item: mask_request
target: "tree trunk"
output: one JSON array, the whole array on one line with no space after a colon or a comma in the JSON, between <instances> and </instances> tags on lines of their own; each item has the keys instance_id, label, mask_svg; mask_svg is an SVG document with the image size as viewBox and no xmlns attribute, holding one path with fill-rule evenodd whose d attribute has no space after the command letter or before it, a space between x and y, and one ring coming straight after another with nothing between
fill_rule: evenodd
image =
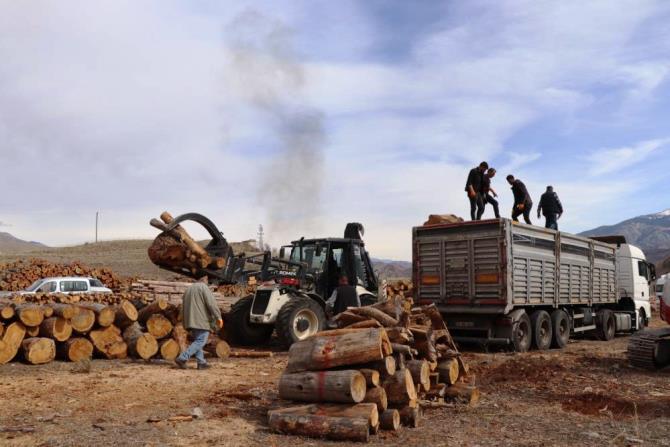
<instances>
[{"instance_id":1,"label":"tree trunk","mask_svg":"<svg viewBox=\"0 0 670 447\"><path fill-rule=\"evenodd\" d=\"M166 337L170 335L172 331L173 326L169 319L164 316L160 314L156 313L151 315L146 321L146 328L148 333L149 333L157 339L161 339Z\"/></svg>"},{"instance_id":2,"label":"tree trunk","mask_svg":"<svg viewBox=\"0 0 670 447\"><path fill-rule=\"evenodd\" d=\"M348 441L369 442L369 422L361 418L339 417L308 413L310 406L280 410L273 410L268 413L270 429L276 432L301 436L320 438L326 438L341 441Z\"/></svg>"},{"instance_id":3,"label":"tree trunk","mask_svg":"<svg viewBox=\"0 0 670 447\"><path fill-rule=\"evenodd\" d=\"M137 321L145 325L150 316L156 314L161 314L169 308L169 301L163 298L159 298L154 302L143 307L138 311L138 316Z\"/></svg>"},{"instance_id":4,"label":"tree trunk","mask_svg":"<svg viewBox=\"0 0 670 447\"><path fill-rule=\"evenodd\" d=\"M96 317L95 312L89 309L83 308L80 307L78 312L70 321L73 330L81 334L89 332L93 327L96 321Z\"/></svg>"},{"instance_id":5,"label":"tree trunk","mask_svg":"<svg viewBox=\"0 0 670 447\"><path fill-rule=\"evenodd\" d=\"M392 404L404 404L412 400L416 400L417 398L416 390L412 378L411 373L406 368L398 371L392 376L389 377L384 381L383 386L386 391L388 402Z\"/></svg>"},{"instance_id":6,"label":"tree trunk","mask_svg":"<svg viewBox=\"0 0 670 447\"><path fill-rule=\"evenodd\" d=\"M185 351L189 347L188 336L188 332L180 322L174 326L172 334L172 338L176 341L180 349L180 353Z\"/></svg>"},{"instance_id":7,"label":"tree trunk","mask_svg":"<svg viewBox=\"0 0 670 447\"><path fill-rule=\"evenodd\" d=\"M365 398L366 390L365 378L360 372L353 370L345 370L341 371L321 371L315 372L285 373L281 376L279 384L279 395L281 399L310 402L328 402L359 403Z\"/></svg>"},{"instance_id":8,"label":"tree trunk","mask_svg":"<svg viewBox=\"0 0 670 447\"><path fill-rule=\"evenodd\" d=\"M139 324L136 322L124 329L123 336L124 340L128 346L128 351L131 357L147 360L153 356L158 352L158 344L155 338L151 334L143 333Z\"/></svg>"},{"instance_id":9,"label":"tree trunk","mask_svg":"<svg viewBox=\"0 0 670 447\"><path fill-rule=\"evenodd\" d=\"M53 339L47 338L32 337L26 339L21 343L24 359L28 362L35 365L48 363L54 360L56 353L55 343Z\"/></svg>"},{"instance_id":10,"label":"tree trunk","mask_svg":"<svg viewBox=\"0 0 670 447\"><path fill-rule=\"evenodd\" d=\"M291 372L327 369L342 366L360 364L380 360L384 357L384 342L390 345L383 329L365 329L333 337L323 336L319 337L315 336L295 343L290 347L287 371Z\"/></svg>"},{"instance_id":11,"label":"tree trunk","mask_svg":"<svg viewBox=\"0 0 670 447\"><path fill-rule=\"evenodd\" d=\"M83 337L75 337L69 339L63 343L59 343L57 347L57 355L59 359L76 362L93 358L92 357L94 348L92 343L87 339Z\"/></svg>"},{"instance_id":12,"label":"tree trunk","mask_svg":"<svg viewBox=\"0 0 670 447\"><path fill-rule=\"evenodd\" d=\"M378 371L381 379L385 379L385 378L394 374L397 370L396 359L392 356L385 356L384 359L362 365L359 365L364 369L370 369Z\"/></svg>"},{"instance_id":13,"label":"tree trunk","mask_svg":"<svg viewBox=\"0 0 670 447\"><path fill-rule=\"evenodd\" d=\"M116 313L114 308L100 303L84 303L79 305L79 307L93 311L95 313L96 319L97 324L101 327L108 327L113 324L115 319Z\"/></svg>"},{"instance_id":14,"label":"tree trunk","mask_svg":"<svg viewBox=\"0 0 670 447\"><path fill-rule=\"evenodd\" d=\"M204 351L210 354L215 356L220 359L225 359L229 357L231 352L230 345L215 335L210 335L207 343L204 348Z\"/></svg>"},{"instance_id":15,"label":"tree trunk","mask_svg":"<svg viewBox=\"0 0 670 447\"><path fill-rule=\"evenodd\" d=\"M62 342L68 340L72 334L72 327L66 319L59 317L51 317L44 320L39 327L39 335L43 337L53 338L54 340Z\"/></svg>"},{"instance_id":16,"label":"tree trunk","mask_svg":"<svg viewBox=\"0 0 670 447\"><path fill-rule=\"evenodd\" d=\"M2 301L4 302L0 302L0 318L7 320L11 319L15 314L15 310L14 305L12 302L6 301L8 302Z\"/></svg>"},{"instance_id":17,"label":"tree trunk","mask_svg":"<svg viewBox=\"0 0 670 447\"><path fill-rule=\"evenodd\" d=\"M22 323L18 322L14 322L7 326L3 335L2 341L0 341L0 364L5 364L12 360L17 354L25 335L26 330Z\"/></svg>"},{"instance_id":18,"label":"tree trunk","mask_svg":"<svg viewBox=\"0 0 670 447\"><path fill-rule=\"evenodd\" d=\"M415 384L420 384L423 390L428 391L431 385L430 382L430 370L429 363L424 360L411 360L406 363L406 368L410 371L413 380Z\"/></svg>"},{"instance_id":19,"label":"tree trunk","mask_svg":"<svg viewBox=\"0 0 670 447\"><path fill-rule=\"evenodd\" d=\"M175 360L179 356L180 352L179 344L173 339L169 338L160 342L160 354L163 359L171 361Z\"/></svg>"},{"instance_id":20,"label":"tree trunk","mask_svg":"<svg viewBox=\"0 0 670 447\"><path fill-rule=\"evenodd\" d=\"M383 430L397 431L400 427L400 415L397 409L385 409L380 415L380 428Z\"/></svg>"},{"instance_id":21,"label":"tree trunk","mask_svg":"<svg viewBox=\"0 0 670 447\"><path fill-rule=\"evenodd\" d=\"M138 312L134 305L127 300L123 300L119 305L115 307L115 324L119 329L124 329L133 324L137 320L138 316Z\"/></svg>"},{"instance_id":22,"label":"tree trunk","mask_svg":"<svg viewBox=\"0 0 670 447\"><path fill-rule=\"evenodd\" d=\"M172 230L180 235L181 240L191 251L194 254L199 258L201 267L204 268L208 266L212 262L211 257L207 254L206 250L195 241L191 237L180 225L178 225ZM160 216L161 220L167 224L170 224L174 219L169 212L165 211Z\"/></svg>"},{"instance_id":23,"label":"tree trunk","mask_svg":"<svg viewBox=\"0 0 670 447\"><path fill-rule=\"evenodd\" d=\"M455 384L458 379L459 375L459 367L458 362L456 358L452 358L443 361L438 364L438 370L440 381L449 385Z\"/></svg>"},{"instance_id":24,"label":"tree trunk","mask_svg":"<svg viewBox=\"0 0 670 447\"><path fill-rule=\"evenodd\" d=\"M463 383L457 383L445 389L445 400L447 400L467 404L473 406L479 402L480 394L479 390L473 386L469 386Z\"/></svg>"},{"instance_id":25,"label":"tree trunk","mask_svg":"<svg viewBox=\"0 0 670 447\"><path fill-rule=\"evenodd\" d=\"M405 426L412 428L418 428L421 416L421 411L419 407L412 407L408 406L403 408L399 411L400 421Z\"/></svg>"},{"instance_id":26,"label":"tree trunk","mask_svg":"<svg viewBox=\"0 0 670 447\"><path fill-rule=\"evenodd\" d=\"M380 374L378 370L365 368L359 370L364 376L366 380L367 387L375 387L380 386L381 383L380 378Z\"/></svg>"},{"instance_id":27,"label":"tree trunk","mask_svg":"<svg viewBox=\"0 0 670 447\"><path fill-rule=\"evenodd\" d=\"M363 402L368 403L372 403L376 404L379 411L383 411L387 409L388 404L387 396L384 387L373 387L368 389Z\"/></svg>"},{"instance_id":28,"label":"tree trunk","mask_svg":"<svg viewBox=\"0 0 670 447\"><path fill-rule=\"evenodd\" d=\"M94 330L90 332L89 336L97 352L98 352L108 359L122 359L127 357L127 345L121 336L121 332L119 328L113 325L106 328L98 330Z\"/></svg>"},{"instance_id":29,"label":"tree trunk","mask_svg":"<svg viewBox=\"0 0 670 447\"><path fill-rule=\"evenodd\" d=\"M348 329L365 328L377 328L382 327L381 323L380 323L376 320L372 319L368 319L370 320L367 320L351 324L351 325L347 326Z\"/></svg>"},{"instance_id":30,"label":"tree trunk","mask_svg":"<svg viewBox=\"0 0 670 447\"><path fill-rule=\"evenodd\" d=\"M349 311L355 314L371 318L377 321L382 325L386 327L394 327L399 324L398 320L391 317L385 313L373 307L366 306L357 308L349 309Z\"/></svg>"},{"instance_id":31,"label":"tree trunk","mask_svg":"<svg viewBox=\"0 0 670 447\"><path fill-rule=\"evenodd\" d=\"M33 304L20 304L15 307L16 313L19 319L25 326L30 327L35 327L40 325L44 318L44 313L41 307Z\"/></svg>"},{"instance_id":32,"label":"tree trunk","mask_svg":"<svg viewBox=\"0 0 670 447\"><path fill-rule=\"evenodd\" d=\"M72 319L76 314L79 310L78 308L70 304L53 303L49 306L54 310L54 315L68 320Z\"/></svg>"}]
</instances>

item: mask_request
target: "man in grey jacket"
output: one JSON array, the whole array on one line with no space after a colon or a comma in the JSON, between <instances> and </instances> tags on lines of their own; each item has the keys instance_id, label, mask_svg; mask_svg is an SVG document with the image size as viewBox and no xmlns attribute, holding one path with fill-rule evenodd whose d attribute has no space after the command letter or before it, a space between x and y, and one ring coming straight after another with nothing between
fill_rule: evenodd
<instances>
[{"instance_id":1,"label":"man in grey jacket","mask_svg":"<svg viewBox=\"0 0 670 447\"><path fill-rule=\"evenodd\" d=\"M177 357L175 361L178 366L183 369L187 368L186 363L191 357L195 356L197 364L197 370L210 368L205 359L203 349L207 342L210 332L215 332L223 327L223 320L215 299L209 287L203 282L197 282L190 286L184 294L182 308L182 319L184 327L190 331L193 341L187 349Z\"/></svg>"}]
</instances>

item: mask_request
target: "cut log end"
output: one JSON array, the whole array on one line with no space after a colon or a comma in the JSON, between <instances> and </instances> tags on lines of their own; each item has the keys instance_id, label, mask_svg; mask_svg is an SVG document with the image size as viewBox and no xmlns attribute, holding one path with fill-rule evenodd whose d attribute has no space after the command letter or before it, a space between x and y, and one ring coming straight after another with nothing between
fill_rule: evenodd
<instances>
[{"instance_id":1,"label":"cut log end","mask_svg":"<svg viewBox=\"0 0 670 447\"><path fill-rule=\"evenodd\" d=\"M58 357L64 360L75 362L91 359L93 355L94 348L92 343L84 337L74 337L58 345L57 350Z\"/></svg>"},{"instance_id":2,"label":"cut log end","mask_svg":"<svg viewBox=\"0 0 670 447\"><path fill-rule=\"evenodd\" d=\"M49 338L32 337L24 340L21 345L24 354L24 358L27 362L35 365L48 363L54 360L56 353L56 349L54 340Z\"/></svg>"}]
</instances>

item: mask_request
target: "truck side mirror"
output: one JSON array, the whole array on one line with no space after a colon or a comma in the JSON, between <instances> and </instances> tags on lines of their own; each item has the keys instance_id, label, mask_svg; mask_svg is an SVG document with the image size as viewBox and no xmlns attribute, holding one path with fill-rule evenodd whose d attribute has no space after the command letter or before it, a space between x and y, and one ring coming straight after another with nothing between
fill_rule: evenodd
<instances>
[{"instance_id":1,"label":"truck side mirror","mask_svg":"<svg viewBox=\"0 0 670 447\"><path fill-rule=\"evenodd\" d=\"M649 268L649 276L650 274L649 283L657 279L655 267L655 265L651 263L648 264Z\"/></svg>"},{"instance_id":2,"label":"truck side mirror","mask_svg":"<svg viewBox=\"0 0 670 447\"><path fill-rule=\"evenodd\" d=\"M285 247L282 246L280 249L279 254L279 258L281 259L285 259Z\"/></svg>"}]
</instances>

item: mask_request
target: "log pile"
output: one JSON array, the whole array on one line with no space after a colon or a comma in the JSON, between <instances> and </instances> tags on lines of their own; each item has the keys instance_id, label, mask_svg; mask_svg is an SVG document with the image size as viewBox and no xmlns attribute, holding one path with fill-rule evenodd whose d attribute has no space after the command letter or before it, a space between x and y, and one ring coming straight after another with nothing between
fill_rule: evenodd
<instances>
[{"instance_id":1,"label":"log pile","mask_svg":"<svg viewBox=\"0 0 670 447\"><path fill-rule=\"evenodd\" d=\"M12 299L0 298L0 365L15 360L22 360L31 364L44 364L56 359L75 362L95 357L109 359L123 359L128 357L147 360L154 358L172 361L188 346L188 334L182 325L180 307L160 298L150 303L123 299L126 295L105 294L100 296L76 295L64 295L60 301L48 299L54 296L17 295ZM212 336L206 351L213 356L226 359L231 353L227 342ZM95 301L105 296L106 301Z\"/></svg>"},{"instance_id":2,"label":"log pile","mask_svg":"<svg viewBox=\"0 0 670 447\"><path fill-rule=\"evenodd\" d=\"M132 283L131 290L134 293L141 294L149 303L160 299L164 299L171 303L180 303L183 295L187 288L194 283L190 282L175 281L136 280ZM224 286L210 286L218 305L224 312L228 312L230 308L237 300L245 291L244 287L239 285L228 285Z\"/></svg>"},{"instance_id":3,"label":"log pile","mask_svg":"<svg viewBox=\"0 0 670 447\"><path fill-rule=\"evenodd\" d=\"M399 280L391 281L387 282L385 291L388 299L408 299L412 298L414 290L412 282L410 280L406 280Z\"/></svg>"},{"instance_id":4,"label":"log pile","mask_svg":"<svg viewBox=\"0 0 670 447\"><path fill-rule=\"evenodd\" d=\"M279 395L281 399L303 403L299 406L269 410L269 428L280 433L353 441L368 441L370 436L380 430L398 430L401 425L414 428L419 426L423 408L449 407L451 403L476 404L480 395L468 373L468 368L457 349L438 310L434 305L413 307L411 299L397 297L375 305L359 308L351 308L336 317L339 328L318 333L307 339L293 344L289 351L288 364L279 382Z\"/></svg>"},{"instance_id":5,"label":"log pile","mask_svg":"<svg viewBox=\"0 0 670 447\"><path fill-rule=\"evenodd\" d=\"M77 261L67 264L57 264L41 259L32 258L8 263L0 264L0 290L13 291L24 290L37 280L49 277L78 276L96 278L106 286L116 292L128 290L132 280L118 275L108 268L93 268Z\"/></svg>"}]
</instances>

